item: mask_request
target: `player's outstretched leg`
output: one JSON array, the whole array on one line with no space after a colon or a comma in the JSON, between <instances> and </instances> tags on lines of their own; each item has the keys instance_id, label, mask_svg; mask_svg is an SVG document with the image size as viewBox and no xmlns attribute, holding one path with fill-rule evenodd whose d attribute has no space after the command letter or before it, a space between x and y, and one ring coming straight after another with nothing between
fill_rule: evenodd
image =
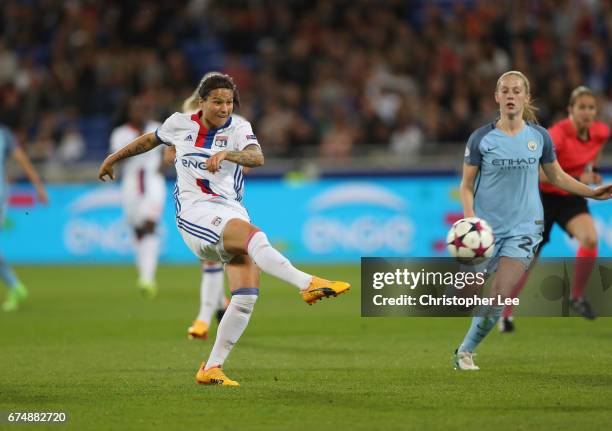
<instances>
[{"instance_id":1,"label":"player's outstretched leg","mask_svg":"<svg viewBox=\"0 0 612 431\"><path fill-rule=\"evenodd\" d=\"M207 339L212 316L218 306L218 298L220 294L224 294L223 289L224 277L223 266L220 262L202 261L202 277L200 289L200 307L198 315L196 319L188 329L188 338L193 339L195 338L205 340Z\"/></svg>"},{"instance_id":2,"label":"player's outstretched leg","mask_svg":"<svg viewBox=\"0 0 612 431\"><path fill-rule=\"evenodd\" d=\"M331 281L308 274L295 268L288 259L279 252L270 244L266 235L256 227L241 219L232 219L226 225L223 235L223 241L224 247L227 252L235 255L248 254L261 270L299 288L304 301L311 304L322 298L338 295L344 293L350 289L350 284L340 281Z\"/></svg>"},{"instance_id":3,"label":"player's outstretched leg","mask_svg":"<svg viewBox=\"0 0 612 431\"><path fill-rule=\"evenodd\" d=\"M27 298L28 294L27 290L23 284L19 281L14 273L3 258L4 257L0 256L0 278L5 283L8 288L8 292L5 300L2 305L2 309L7 312L15 311L19 308L19 304Z\"/></svg>"},{"instance_id":4,"label":"player's outstretched leg","mask_svg":"<svg viewBox=\"0 0 612 431\"><path fill-rule=\"evenodd\" d=\"M314 276L313 276L307 288L301 291L302 298L307 304L311 305L320 300L327 297L334 297L340 294L344 293L350 289L350 284L342 281L332 281Z\"/></svg>"},{"instance_id":5,"label":"player's outstretched leg","mask_svg":"<svg viewBox=\"0 0 612 431\"><path fill-rule=\"evenodd\" d=\"M311 304L323 298L343 294L351 288L350 284L342 281L331 281L308 274L295 268L288 259L275 249L269 242L266 234L248 223L236 219L229 222L224 234L224 243L228 251L238 254L246 252L254 261L261 270L299 288L303 299L306 303Z\"/></svg>"}]
</instances>

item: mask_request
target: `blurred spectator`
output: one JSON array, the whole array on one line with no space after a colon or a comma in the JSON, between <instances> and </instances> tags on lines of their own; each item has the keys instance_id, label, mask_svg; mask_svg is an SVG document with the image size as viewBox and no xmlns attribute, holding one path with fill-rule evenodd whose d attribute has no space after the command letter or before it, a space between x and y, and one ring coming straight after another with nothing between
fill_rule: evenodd
<instances>
[{"instance_id":1,"label":"blurred spectator","mask_svg":"<svg viewBox=\"0 0 612 431\"><path fill-rule=\"evenodd\" d=\"M403 156L418 155L424 143L424 136L422 130L415 120L413 109L410 105L405 104L398 110L397 121L390 139L390 149L395 154Z\"/></svg>"},{"instance_id":2,"label":"blurred spectator","mask_svg":"<svg viewBox=\"0 0 612 431\"><path fill-rule=\"evenodd\" d=\"M266 154L273 156L281 156L287 153L290 145L289 138L291 123L291 113L287 110L282 108L279 102L270 99L263 107L263 114L259 122L258 136L261 141L265 143Z\"/></svg>"},{"instance_id":3,"label":"blurred spectator","mask_svg":"<svg viewBox=\"0 0 612 431\"><path fill-rule=\"evenodd\" d=\"M397 154L429 153L438 141L464 143L471 130L496 117L496 108L489 101L496 77L508 69L519 69L532 80L541 123L546 126L565 115L565 102L572 88L584 83L600 94L603 119L612 117L612 2L601 0L478 1L370 0L293 0L285 3L268 0L167 0L138 2L115 0L30 0L4 0L0 15L0 121L9 125L29 146L28 152L44 160L74 161L84 158L98 159L104 156L111 125L127 102L137 94L147 94L159 120L176 110L204 72L219 68L235 77L244 103L238 112L250 119L269 157L293 157L312 153L341 160L385 146Z\"/></svg>"},{"instance_id":4,"label":"blurred spectator","mask_svg":"<svg viewBox=\"0 0 612 431\"><path fill-rule=\"evenodd\" d=\"M80 160L85 155L85 143L83 138L78 129L75 125L69 125L64 130L60 139L59 147L57 153L57 158L60 163L68 163Z\"/></svg>"},{"instance_id":5,"label":"blurred spectator","mask_svg":"<svg viewBox=\"0 0 612 431\"><path fill-rule=\"evenodd\" d=\"M0 86L11 83L15 76L17 71L18 63L18 58L15 52L8 49L5 42L4 38L0 38Z\"/></svg>"},{"instance_id":6,"label":"blurred spectator","mask_svg":"<svg viewBox=\"0 0 612 431\"><path fill-rule=\"evenodd\" d=\"M320 156L328 161L346 161L351 157L356 141L358 133L357 127L353 126L348 114L344 108L338 105L333 110L331 118L331 123L323 134L321 141Z\"/></svg>"}]
</instances>

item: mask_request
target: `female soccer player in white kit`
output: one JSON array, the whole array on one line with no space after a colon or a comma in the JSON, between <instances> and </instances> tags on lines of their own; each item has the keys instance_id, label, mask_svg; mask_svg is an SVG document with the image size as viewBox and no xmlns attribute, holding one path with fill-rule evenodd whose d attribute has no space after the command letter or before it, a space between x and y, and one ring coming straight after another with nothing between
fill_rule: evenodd
<instances>
[{"instance_id":1,"label":"female soccer player in white kit","mask_svg":"<svg viewBox=\"0 0 612 431\"><path fill-rule=\"evenodd\" d=\"M211 325L212 316L216 313L217 320L220 322L229 302L226 296L224 286L224 275L223 264L217 261L201 260L201 268L202 274L200 286L200 304L198 314L196 318L189 327L187 331L189 339L197 339L206 340L208 337L209 329ZM182 111L191 115L198 112L199 108L199 101L198 86L192 95L183 102ZM165 149L164 156L164 160L165 164L174 164L176 157L176 151L174 146L169 146ZM212 72L205 75L202 79L206 79L216 72ZM232 114L233 117L238 117L236 114ZM243 168L244 171L250 168Z\"/></svg>"},{"instance_id":2,"label":"female soccer player in white kit","mask_svg":"<svg viewBox=\"0 0 612 431\"><path fill-rule=\"evenodd\" d=\"M201 82L198 91L200 98L200 111L193 115L177 113L168 118L156 132L143 135L124 148L107 157L100 168L98 176L102 180L114 178L113 165L122 159L149 151L163 143L176 146L176 159L177 181L174 193L178 228L186 244L199 258L224 262L232 294L230 304L218 329L216 339L208 361L202 364L196 375L197 383L237 386L237 382L227 378L221 367L231 350L246 328L259 293L259 269L298 287L305 302L311 304L322 298L344 293L351 287L348 283L321 279L296 269L287 259L271 246L265 234L250 222L246 209L242 206L243 184L242 167L259 167L265 162L261 149L248 121L232 117L234 105L239 103L237 90L230 76L219 74L212 74Z\"/></svg>"},{"instance_id":3,"label":"female soccer player in white kit","mask_svg":"<svg viewBox=\"0 0 612 431\"><path fill-rule=\"evenodd\" d=\"M161 147L149 152L142 157L127 160L121 164L121 182L122 204L127 221L134 232L136 261L139 276L137 285L145 297L153 298L156 294L157 288L155 278L160 249L160 239L157 229L163 210L166 198L166 192L165 179L161 172L163 152ZM110 138L110 145L112 153L118 151L144 133L152 133L159 127L160 123L148 120L147 107L142 99L136 98L130 102L128 109L128 122L114 129Z\"/></svg>"}]
</instances>

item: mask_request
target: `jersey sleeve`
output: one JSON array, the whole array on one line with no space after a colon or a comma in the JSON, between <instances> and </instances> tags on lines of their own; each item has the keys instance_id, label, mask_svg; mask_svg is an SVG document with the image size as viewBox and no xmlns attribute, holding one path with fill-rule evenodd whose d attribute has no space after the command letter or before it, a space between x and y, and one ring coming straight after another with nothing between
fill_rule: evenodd
<instances>
[{"instance_id":1,"label":"jersey sleeve","mask_svg":"<svg viewBox=\"0 0 612 431\"><path fill-rule=\"evenodd\" d=\"M173 142L175 139L177 127L178 113L175 113L168 118L159 126L155 132L156 138L162 143L166 145L174 145Z\"/></svg>"},{"instance_id":2,"label":"jersey sleeve","mask_svg":"<svg viewBox=\"0 0 612 431\"><path fill-rule=\"evenodd\" d=\"M537 130L541 133L543 140L543 146L542 155L540 159L540 164L546 164L551 163L556 160L555 144L553 144L553 139L552 141L551 136L547 130L539 126L538 125Z\"/></svg>"},{"instance_id":3,"label":"jersey sleeve","mask_svg":"<svg viewBox=\"0 0 612 431\"><path fill-rule=\"evenodd\" d=\"M554 146L555 152L559 152L563 151L564 141L565 134L562 129L558 124L548 129L548 132Z\"/></svg>"},{"instance_id":4,"label":"jersey sleeve","mask_svg":"<svg viewBox=\"0 0 612 431\"><path fill-rule=\"evenodd\" d=\"M464 158L464 163L475 166L481 166L482 154L480 150L480 143L483 136L479 129L471 134L468 140L465 151Z\"/></svg>"},{"instance_id":5,"label":"jersey sleeve","mask_svg":"<svg viewBox=\"0 0 612 431\"><path fill-rule=\"evenodd\" d=\"M120 129L116 129L111 133L110 140L110 152L115 152L122 148L126 142L122 142Z\"/></svg>"},{"instance_id":6,"label":"jersey sleeve","mask_svg":"<svg viewBox=\"0 0 612 431\"><path fill-rule=\"evenodd\" d=\"M254 145L261 146L258 142L257 138L253 132L251 124L247 121L243 122L245 123L240 124L236 130L235 135L234 143L233 143L235 151L240 151L250 145Z\"/></svg>"}]
</instances>

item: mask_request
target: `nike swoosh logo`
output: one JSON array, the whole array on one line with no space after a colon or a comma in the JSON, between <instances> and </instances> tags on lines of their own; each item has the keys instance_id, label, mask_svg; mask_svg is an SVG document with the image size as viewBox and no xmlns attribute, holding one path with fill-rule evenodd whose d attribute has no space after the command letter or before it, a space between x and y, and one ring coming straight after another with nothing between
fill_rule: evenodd
<instances>
[{"instance_id":1,"label":"nike swoosh logo","mask_svg":"<svg viewBox=\"0 0 612 431\"><path fill-rule=\"evenodd\" d=\"M489 151L489 152L495 149L495 147L489 147L488 146L487 151Z\"/></svg>"}]
</instances>

